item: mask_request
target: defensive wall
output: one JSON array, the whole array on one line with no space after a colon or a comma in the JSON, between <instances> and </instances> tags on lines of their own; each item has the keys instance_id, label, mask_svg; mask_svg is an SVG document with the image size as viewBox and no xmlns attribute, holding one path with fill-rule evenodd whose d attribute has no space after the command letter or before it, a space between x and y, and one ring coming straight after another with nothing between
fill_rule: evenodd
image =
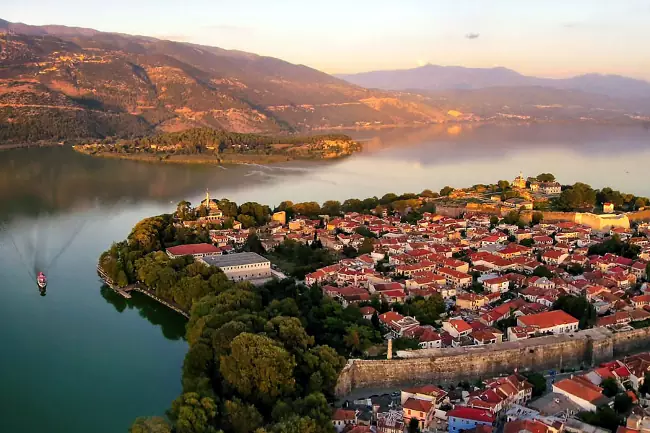
<instances>
[{"instance_id":1,"label":"defensive wall","mask_svg":"<svg viewBox=\"0 0 650 433\"><path fill-rule=\"evenodd\" d=\"M539 371L584 366L592 366L627 354L650 349L650 328L615 333L604 328L596 328L571 334L552 335L519 341L499 343L490 345L440 349L430 349L398 352L399 359L383 360L350 360L340 374L335 391L338 398L343 398L356 388L388 388L430 383L438 384L453 383L463 380L474 380L512 372L516 369L520 371Z\"/></svg>"},{"instance_id":2,"label":"defensive wall","mask_svg":"<svg viewBox=\"0 0 650 433\"><path fill-rule=\"evenodd\" d=\"M629 228L632 222L650 221L650 209L640 211L632 212L621 214L600 214L572 212L531 211L527 210L521 211L520 216L521 220L526 223L530 223L534 213L541 213L543 216L543 221L551 223L564 222L572 222L589 226L594 230L603 231L608 231L612 228ZM511 208L498 206L493 204L467 203L466 205L454 204L436 204L436 213L446 216L457 218L467 212L477 212L501 216L505 216L514 209Z\"/></svg>"}]
</instances>

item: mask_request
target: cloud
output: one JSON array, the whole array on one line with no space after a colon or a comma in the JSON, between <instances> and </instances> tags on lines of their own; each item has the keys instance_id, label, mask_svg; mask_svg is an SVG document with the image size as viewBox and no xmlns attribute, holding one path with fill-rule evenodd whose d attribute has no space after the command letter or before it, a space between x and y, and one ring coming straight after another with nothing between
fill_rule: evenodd
<instances>
[{"instance_id":1,"label":"cloud","mask_svg":"<svg viewBox=\"0 0 650 433\"><path fill-rule=\"evenodd\" d=\"M561 24L562 27L568 29L573 29L578 27L582 24L578 22L566 22Z\"/></svg>"},{"instance_id":2,"label":"cloud","mask_svg":"<svg viewBox=\"0 0 650 433\"><path fill-rule=\"evenodd\" d=\"M471 40L479 38L480 34L478 33L467 33L464 37Z\"/></svg>"}]
</instances>

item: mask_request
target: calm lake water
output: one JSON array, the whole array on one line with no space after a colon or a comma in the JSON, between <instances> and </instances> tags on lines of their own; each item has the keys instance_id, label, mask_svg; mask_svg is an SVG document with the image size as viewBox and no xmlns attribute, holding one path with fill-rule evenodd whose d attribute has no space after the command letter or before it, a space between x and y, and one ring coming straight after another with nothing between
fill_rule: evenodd
<instances>
[{"instance_id":1,"label":"calm lake water","mask_svg":"<svg viewBox=\"0 0 650 433\"><path fill-rule=\"evenodd\" d=\"M161 165L86 157L65 148L15 150L0 154L0 220L5 221L0 237L0 329L3 346L0 356L0 431L31 433L123 433L137 415L161 415L179 393L181 367L186 348L183 318L136 294L129 302L103 289L95 271L98 255L114 241L123 239L140 218L171 211L183 197L196 202L208 187L213 197L227 197L240 203L251 200L275 206L285 199L295 201L360 198L387 193L418 192L426 188L437 190L446 185L463 186L514 178L521 170L526 176L551 171L565 185L580 180L597 187L609 186L638 195L650 196L650 132L642 128L539 126L444 127L354 134L367 142L365 152L344 160L322 163L290 163L269 167L254 166L218 167ZM46 297L40 295L33 280L34 271L46 268L50 279Z\"/></svg>"}]
</instances>

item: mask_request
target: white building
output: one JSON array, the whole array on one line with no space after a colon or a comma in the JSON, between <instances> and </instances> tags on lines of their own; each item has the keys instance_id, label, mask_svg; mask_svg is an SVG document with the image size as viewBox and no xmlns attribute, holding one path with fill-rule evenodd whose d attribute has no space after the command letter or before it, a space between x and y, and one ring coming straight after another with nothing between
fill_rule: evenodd
<instances>
[{"instance_id":1,"label":"white building","mask_svg":"<svg viewBox=\"0 0 650 433\"><path fill-rule=\"evenodd\" d=\"M227 277L235 281L244 281L267 280L272 277L271 273L270 262L269 260L253 252L244 252L219 256L204 257L200 259L205 264L211 266L215 266L219 268L225 273Z\"/></svg>"},{"instance_id":2,"label":"white building","mask_svg":"<svg viewBox=\"0 0 650 433\"><path fill-rule=\"evenodd\" d=\"M536 314L521 316L517 318L517 325L521 327L536 327L538 333L550 333L554 334L565 333L569 333L578 331L579 320L561 310L556 310L552 311L548 311Z\"/></svg>"}]
</instances>

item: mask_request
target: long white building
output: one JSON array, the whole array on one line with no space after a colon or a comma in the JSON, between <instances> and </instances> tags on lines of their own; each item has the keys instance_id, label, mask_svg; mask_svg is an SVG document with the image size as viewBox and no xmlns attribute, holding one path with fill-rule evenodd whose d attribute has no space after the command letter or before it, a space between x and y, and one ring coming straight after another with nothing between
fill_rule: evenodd
<instances>
[{"instance_id":1,"label":"long white building","mask_svg":"<svg viewBox=\"0 0 650 433\"><path fill-rule=\"evenodd\" d=\"M217 256L209 256L198 259L206 265L219 267L226 275L226 276L234 281L247 281L266 280L272 277L271 272L270 261L262 256L252 252L245 252L241 253L236 253Z\"/></svg>"}]
</instances>

